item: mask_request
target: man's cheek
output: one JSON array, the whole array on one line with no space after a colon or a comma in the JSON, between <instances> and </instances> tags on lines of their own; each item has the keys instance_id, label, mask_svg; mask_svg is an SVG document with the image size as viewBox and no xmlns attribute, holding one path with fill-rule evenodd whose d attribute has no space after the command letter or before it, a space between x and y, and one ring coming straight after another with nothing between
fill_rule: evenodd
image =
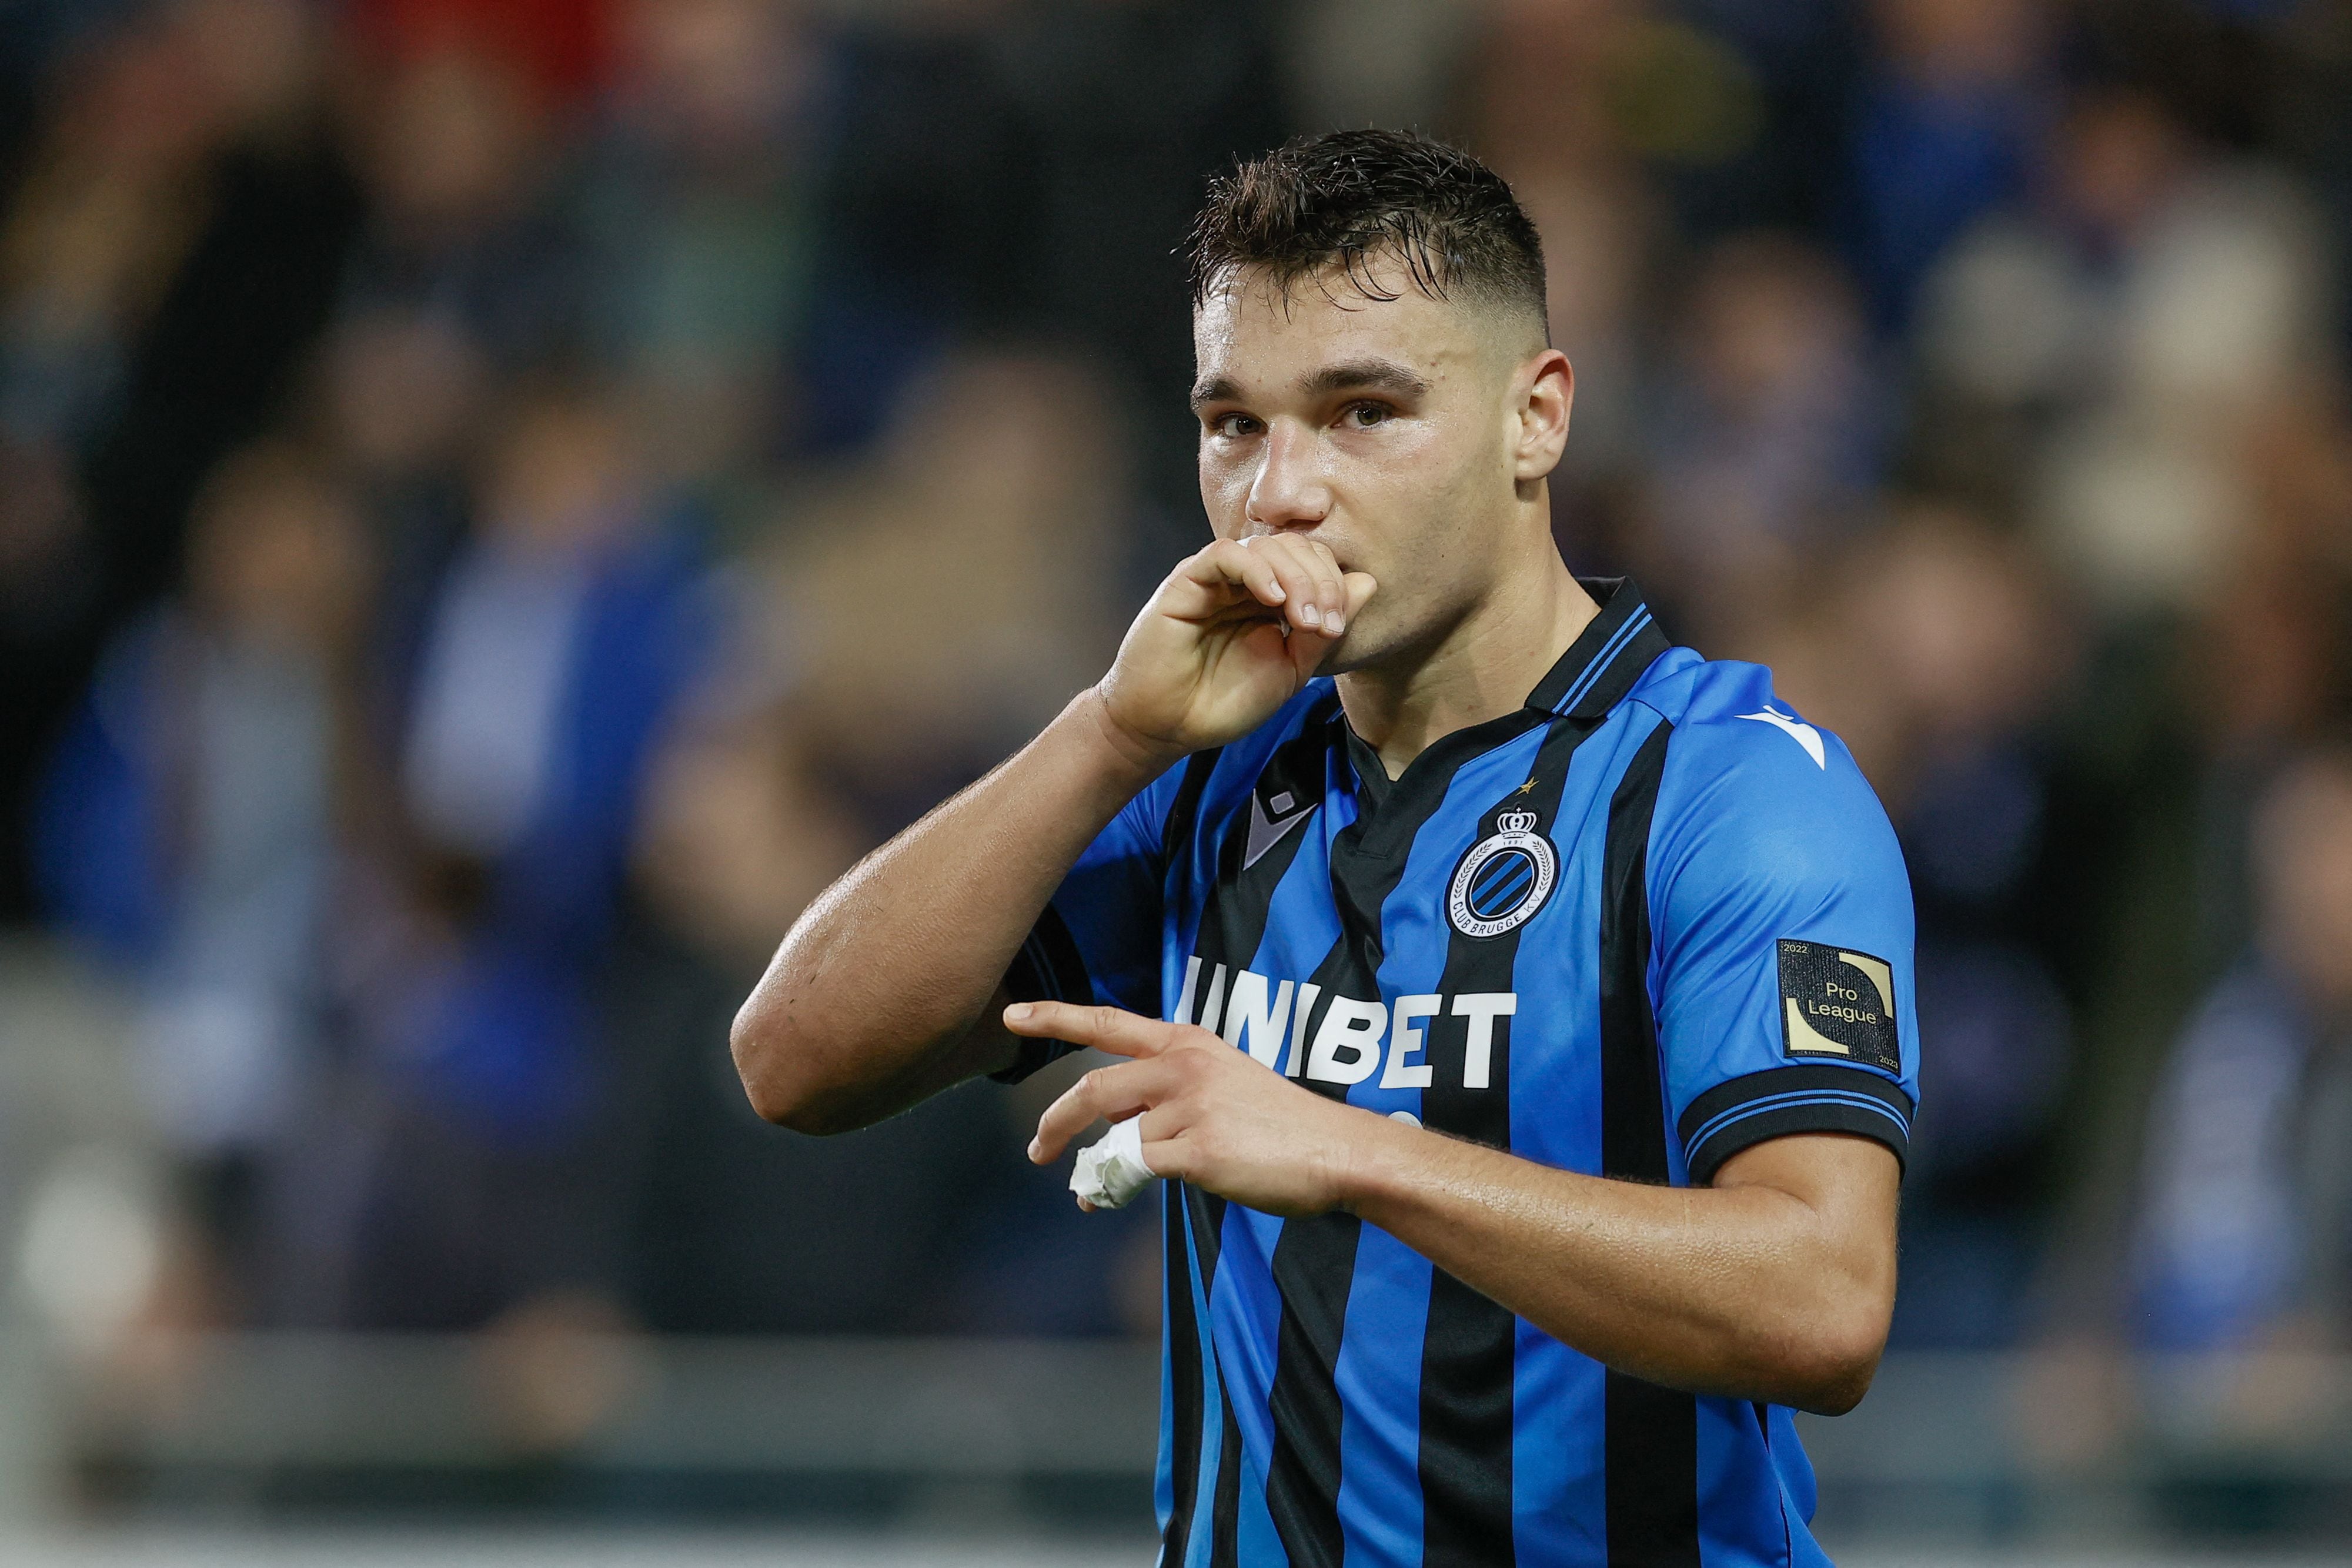
<instances>
[{"instance_id":1,"label":"man's cheek","mask_svg":"<svg viewBox=\"0 0 2352 1568\"><path fill-rule=\"evenodd\" d=\"M1214 464L1204 458L1200 467L1200 483L1204 508L1220 537L1231 537L1238 533L1245 516L1249 480L1245 474L1236 475L1224 464Z\"/></svg>"}]
</instances>

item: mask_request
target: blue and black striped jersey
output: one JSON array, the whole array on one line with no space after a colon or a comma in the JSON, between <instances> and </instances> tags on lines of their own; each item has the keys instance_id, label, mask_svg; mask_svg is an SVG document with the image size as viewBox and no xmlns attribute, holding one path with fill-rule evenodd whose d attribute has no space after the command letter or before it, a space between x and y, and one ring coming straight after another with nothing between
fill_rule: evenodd
<instances>
[{"instance_id":1,"label":"blue and black striped jersey","mask_svg":"<svg viewBox=\"0 0 2352 1568\"><path fill-rule=\"evenodd\" d=\"M1643 1182L1705 1185L1729 1156L1766 1138L1814 1130L1863 1134L1904 1154L1917 1092L1909 887L1893 831L1844 746L1775 702L1767 671L1670 646L1631 583L1588 582L1603 611L1517 711L1441 738L1393 781L1347 725L1332 682L1316 680L1253 735L1173 768L1124 809L1073 868L1012 967L1015 996L1100 1002L1205 1027L1314 1092L1575 1171ZM1809 1532L1814 1483L1787 1409L1669 1390L1607 1368L1546 1334L1349 1214L1279 1219L1173 1181L1165 1184L1166 1348L1159 1502L1166 1564L1780 1564L1826 1562ZM1036 1047L1007 1077L1034 1068L1053 1048Z\"/></svg>"}]
</instances>

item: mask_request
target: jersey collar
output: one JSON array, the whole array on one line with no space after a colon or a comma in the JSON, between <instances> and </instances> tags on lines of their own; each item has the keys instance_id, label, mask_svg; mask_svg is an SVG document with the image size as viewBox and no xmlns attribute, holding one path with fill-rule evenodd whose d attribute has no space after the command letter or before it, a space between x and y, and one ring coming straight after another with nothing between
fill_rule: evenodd
<instances>
[{"instance_id":1,"label":"jersey collar","mask_svg":"<svg viewBox=\"0 0 2352 1568\"><path fill-rule=\"evenodd\" d=\"M1525 706L1567 717L1595 719L1604 716L1625 695L1652 662L1672 645L1652 617L1638 584L1630 578L1578 578L1578 581L1600 606L1600 612L1532 691Z\"/></svg>"}]
</instances>

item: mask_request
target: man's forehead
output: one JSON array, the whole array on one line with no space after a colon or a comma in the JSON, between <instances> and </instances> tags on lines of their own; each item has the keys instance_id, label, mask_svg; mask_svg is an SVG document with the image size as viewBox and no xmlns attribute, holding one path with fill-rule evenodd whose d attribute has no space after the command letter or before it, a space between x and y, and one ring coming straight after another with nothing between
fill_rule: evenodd
<instances>
[{"instance_id":1,"label":"man's forehead","mask_svg":"<svg viewBox=\"0 0 2352 1568\"><path fill-rule=\"evenodd\" d=\"M1280 286L1260 268L1232 275L1209 293L1193 313L1196 356L1202 372L1239 371L1258 366L1289 379L1300 367L1343 360L1381 360L1434 369L1477 353L1483 345L1479 324L1469 310L1428 295L1401 275L1392 294L1386 287L1391 280L1377 274L1370 280L1377 293L1360 288L1337 266Z\"/></svg>"}]
</instances>

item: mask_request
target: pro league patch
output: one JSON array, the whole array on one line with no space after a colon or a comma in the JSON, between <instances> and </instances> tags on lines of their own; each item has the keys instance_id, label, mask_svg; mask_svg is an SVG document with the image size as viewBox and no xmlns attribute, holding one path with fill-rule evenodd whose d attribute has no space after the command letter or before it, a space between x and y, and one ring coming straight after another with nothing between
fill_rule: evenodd
<instances>
[{"instance_id":1,"label":"pro league patch","mask_svg":"<svg viewBox=\"0 0 2352 1568\"><path fill-rule=\"evenodd\" d=\"M1790 1057L1838 1058L1899 1073L1901 1069L1893 969L1887 961L1868 954L1814 942L1783 938L1777 943L1785 1054Z\"/></svg>"}]
</instances>

